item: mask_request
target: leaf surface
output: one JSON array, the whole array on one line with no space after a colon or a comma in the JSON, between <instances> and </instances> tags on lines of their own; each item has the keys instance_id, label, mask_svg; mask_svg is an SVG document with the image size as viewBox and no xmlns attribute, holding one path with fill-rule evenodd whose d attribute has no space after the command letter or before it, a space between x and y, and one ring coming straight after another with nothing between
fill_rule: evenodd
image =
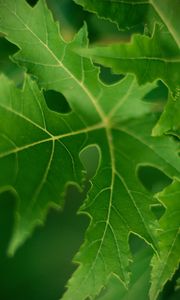
<instances>
[{"instance_id":1,"label":"leaf surface","mask_svg":"<svg viewBox=\"0 0 180 300\"><path fill-rule=\"evenodd\" d=\"M7 79L2 77L0 93L2 101L0 105L2 142L0 147L1 169L6 171L1 174L0 183L0 190L11 187L17 195L18 201L15 231L11 241L10 248L12 252L24 241L37 223L43 221L46 209L51 203L62 206L63 202L62 195L68 182L82 183L82 168L79 158L80 151L89 145L97 145L100 155L99 167L95 176L92 181L92 185L87 198L81 209L82 213L88 214L91 219L84 244L81 248L75 259L80 265L70 281L68 290L63 299L83 299L97 295L102 287L107 283L109 277L113 272L127 286L129 282L129 271L128 267L131 256L128 241L130 232L137 234L147 241L156 250L158 246L156 237L158 226L156 219L150 209L150 205L154 202L152 195L143 186L137 176L138 166L143 165L151 165L157 167L170 177L179 178L180 174L179 157L177 152L178 144L169 137L150 137L151 131L157 119L154 105L141 101L148 92L156 86L153 82L140 87L133 75L129 75L115 85L107 86L100 82L98 76L98 69L94 67L89 59L81 58L73 49L87 46L86 27L82 29L70 43L66 43L62 38L58 28L44 2L40 0L33 9L24 0L4 0L0 1L1 31L6 34L8 39L20 48L14 59L27 68L28 72L36 77L41 88L59 91L65 96L73 112L66 115L53 113L47 108L44 99L35 82L27 78L23 91L19 91Z\"/></svg>"}]
</instances>

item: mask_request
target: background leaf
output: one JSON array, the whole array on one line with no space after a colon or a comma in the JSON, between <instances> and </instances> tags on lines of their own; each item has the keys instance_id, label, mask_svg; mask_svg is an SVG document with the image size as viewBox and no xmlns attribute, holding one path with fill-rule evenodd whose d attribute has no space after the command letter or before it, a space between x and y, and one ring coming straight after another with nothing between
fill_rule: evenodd
<instances>
[{"instance_id":1,"label":"background leaf","mask_svg":"<svg viewBox=\"0 0 180 300\"><path fill-rule=\"evenodd\" d=\"M141 0L139 1L125 0L127 1L118 0L114 1L108 0L93 1L89 0L73 0L77 3L81 5L86 9L93 12L97 13L101 17L107 18L117 23L118 27L123 30L129 28L139 25L147 26L151 31L155 22L162 22L166 25L168 30L176 43L180 48L180 36L179 32L180 22L177 16L180 8L178 0L170 1L172 0L151 0L145 1Z\"/></svg>"}]
</instances>

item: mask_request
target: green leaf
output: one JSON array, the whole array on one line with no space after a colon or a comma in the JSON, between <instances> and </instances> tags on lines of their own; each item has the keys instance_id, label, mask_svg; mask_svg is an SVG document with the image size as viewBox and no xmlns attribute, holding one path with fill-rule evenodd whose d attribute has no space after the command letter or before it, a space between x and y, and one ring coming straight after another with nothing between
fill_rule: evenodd
<instances>
[{"instance_id":1,"label":"green leaf","mask_svg":"<svg viewBox=\"0 0 180 300\"><path fill-rule=\"evenodd\" d=\"M180 138L180 94L178 90L174 99L170 93L169 96L168 102L167 104L164 111L155 127L154 127L152 132L154 136L155 135L161 135L164 133L166 133L174 135Z\"/></svg>"},{"instance_id":2,"label":"green leaf","mask_svg":"<svg viewBox=\"0 0 180 300\"><path fill-rule=\"evenodd\" d=\"M179 105L180 98L179 93L180 85L179 87L180 77L179 73L180 65L180 54L179 49L174 42L170 34L156 24L152 37L144 36L139 34L133 35L130 43L124 43L116 44L104 47L96 47L87 49L79 50L82 55L90 57L96 62L106 66L111 67L114 73L134 73L137 77L139 84L143 84L147 82L151 82L156 79L160 79L170 88L169 96L169 100L159 121L153 131L153 135L160 135L167 131L178 136L180 123L179 121L180 115L180 103Z\"/></svg>"},{"instance_id":3,"label":"green leaf","mask_svg":"<svg viewBox=\"0 0 180 300\"><path fill-rule=\"evenodd\" d=\"M152 251L149 250L151 249L140 249L133 257L134 261L131 267L132 276L129 289L127 290L119 280L114 276L111 277L108 284L106 289L102 290L101 294L100 295L96 300L120 300L118 299L125 300L132 300L140 298L143 299L148 299L149 286L150 268L150 260L152 256Z\"/></svg>"},{"instance_id":4,"label":"green leaf","mask_svg":"<svg viewBox=\"0 0 180 300\"><path fill-rule=\"evenodd\" d=\"M115 1L107 0L106 1L102 0L97 1L93 0L73 0L78 4L84 7L84 9L97 14L101 17L112 21L116 23L120 30L126 30L140 25L144 25L148 20L150 24L157 19L157 15L155 11L152 10L148 2L142 1L141 0L136 3L131 0L123 1L119 0ZM149 18L149 14L151 14L151 19Z\"/></svg>"},{"instance_id":5,"label":"green leaf","mask_svg":"<svg viewBox=\"0 0 180 300\"><path fill-rule=\"evenodd\" d=\"M122 30L126 29L140 25L148 25L149 29L152 29L155 21L162 22L165 24L169 32L176 43L180 48L180 36L179 31L180 25L180 21L178 17L180 10L179 0L173 0L175 1L167 0L146 0L148 1L141 0L137 1L127 0L126 1L120 0L112 1L114 0L98 0L100 1L92 0L73 0L78 4L82 5L85 9L96 13L100 16L111 20L117 23L118 27Z\"/></svg>"},{"instance_id":6,"label":"green leaf","mask_svg":"<svg viewBox=\"0 0 180 300\"><path fill-rule=\"evenodd\" d=\"M133 35L130 43L121 43L111 45L104 47L93 47L89 49L84 49L79 52L85 56L90 56L96 62L106 66L111 67L114 73L132 73L136 74L139 84L143 84L147 82L151 82L157 79L162 79L175 95L176 94L180 80L179 72L180 66L180 52L173 39L163 28L156 25L153 32L152 37L139 34Z\"/></svg>"},{"instance_id":7,"label":"green leaf","mask_svg":"<svg viewBox=\"0 0 180 300\"><path fill-rule=\"evenodd\" d=\"M171 279L175 271L178 267L180 260L179 254L180 252L180 230L179 211L180 207L179 203L180 195L180 182L174 181L172 185L168 187L162 192L157 195L158 199L162 202L166 209L165 214L160 218L160 223L162 230L159 234L159 245L161 250L160 257L154 257L152 261L152 268L153 266L152 275L152 283L150 291L150 299L155 300L162 289L167 280Z\"/></svg>"},{"instance_id":8,"label":"green leaf","mask_svg":"<svg viewBox=\"0 0 180 300\"><path fill-rule=\"evenodd\" d=\"M68 183L73 181L80 185L83 179L79 153L89 145L97 145L100 156L99 167L92 181L92 185L87 198L81 209L81 213L87 214L91 220L84 243L75 259L80 265L70 281L68 290L63 299L82 299L95 297L107 282L113 272L127 287L129 282L129 261L131 257L128 240L131 231L140 236L158 252L158 245L156 235L159 227L150 206L154 201L151 193L147 191L141 183L137 175L139 166L144 165L153 166L161 170L170 177L180 178L179 156L177 152L178 144L169 137L151 137L151 132L157 118L154 105L140 100L157 85L149 83L139 87L133 75L127 76L116 84L109 86L104 85L98 78L98 69L93 66L90 60L80 57L73 49L87 46L86 27L82 29L71 43L66 43L60 35L58 26L54 21L44 1L40 0L33 9L24 0L1 0L0 5L0 11L1 21L0 28L10 41L18 46L20 50L14 58L37 78L40 88L55 90L63 94L71 107L72 112L66 115L58 114L49 110L46 105L44 99L35 82L27 77L23 91L17 90L7 78L2 77L0 88L0 97L3 101L0 105L1 122L0 167L2 171L0 179L0 190L12 188L18 200L16 224L10 247L11 253L27 238L36 224L43 221L48 205L57 205L62 207L63 203L62 195Z\"/></svg>"},{"instance_id":9,"label":"green leaf","mask_svg":"<svg viewBox=\"0 0 180 300\"><path fill-rule=\"evenodd\" d=\"M16 222L9 249L11 255L16 249L27 237L31 233L34 226L44 221L44 216L46 211L49 206L63 206L63 194L65 187L69 181L79 181L82 176L81 171L81 165L79 159L72 156L71 152L79 150L78 146L83 144L88 129L76 115L71 114L71 118L68 116L61 116L52 112L46 107L45 102L35 82L33 82L27 77L23 90L16 89L13 83L9 81L6 77L1 76L0 85L0 96L1 100L0 107L0 117L1 121L0 132L1 136L0 149L0 168L2 171L0 177L0 191L11 189L18 201L17 205ZM75 145L71 144L66 147L70 135L72 140L77 133L79 139ZM66 171L61 177L61 170L66 167ZM71 123L72 123L74 132L71 129Z\"/></svg>"},{"instance_id":10,"label":"green leaf","mask_svg":"<svg viewBox=\"0 0 180 300\"><path fill-rule=\"evenodd\" d=\"M180 35L179 31L180 25L180 21L178 17L180 10L179 0L173 0L175 1L167 0L149 0L150 3L154 9L166 26L168 30L176 42L179 48L180 48Z\"/></svg>"}]
</instances>

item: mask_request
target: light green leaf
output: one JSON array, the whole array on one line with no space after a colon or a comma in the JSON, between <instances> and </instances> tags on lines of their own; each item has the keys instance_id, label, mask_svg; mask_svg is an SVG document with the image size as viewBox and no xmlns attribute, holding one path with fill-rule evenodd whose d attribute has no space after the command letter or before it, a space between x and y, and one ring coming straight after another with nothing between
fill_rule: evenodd
<instances>
[{"instance_id":1,"label":"light green leaf","mask_svg":"<svg viewBox=\"0 0 180 300\"><path fill-rule=\"evenodd\" d=\"M160 223L162 230L159 234L159 245L161 250L159 258L155 256L152 261L152 268L153 266L152 275L152 283L150 291L150 299L152 300L156 299L159 293L162 289L167 280L171 279L175 271L178 267L180 260L180 255L179 257L180 249L180 223L179 216L180 206L179 202L180 196L180 182L174 181L172 185L168 187L162 192L157 195L158 199L162 202L166 209L165 214L160 218Z\"/></svg>"},{"instance_id":2,"label":"light green leaf","mask_svg":"<svg viewBox=\"0 0 180 300\"><path fill-rule=\"evenodd\" d=\"M96 62L106 66L111 67L114 73L132 73L136 74L139 84L143 84L147 82L151 82L157 79L162 79L175 95L179 86L180 78L179 72L180 66L180 52L169 33L165 31L156 24L152 37L139 34L133 35L130 43L120 43L103 47L98 46L81 50L80 53L85 56L90 56Z\"/></svg>"},{"instance_id":3,"label":"light green leaf","mask_svg":"<svg viewBox=\"0 0 180 300\"><path fill-rule=\"evenodd\" d=\"M27 78L23 91L16 89L7 79L2 77L0 88L0 111L2 123L0 128L2 136L0 147L0 161L1 167L0 190L12 188L18 199L16 224L10 247L11 253L24 241L38 222L42 222L48 205L53 204L62 206L63 201L61 196L69 182L76 182L80 184L82 179L82 168L79 158L80 151L89 145L97 145L100 155L99 167L95 176L92 181L92 185L87 198L81 209L82 213L88 214L91 220L86 236L85 242L75 259L80 265L70 281L68 290L63 299L75 299L82 300L88 297L95 297L107 282L113 272L127 287L129 282L129 261L131 257L128 241L130 231L140 236L155 249L157 249L157 231L159 227L150 207L154 201L151 193L146 190L139 180L137 173L139 165L148 165L153 166L161 170L170 177L180 178L180 169L177 143L169 137L150 137L151 131L157 119L154 105L140 100L156 85L149 83L139 87L134 76L129 75L115 85L107 86L100 82L98 76L98 71L88 59L80 57L73 49L78 48L85 48L87 44L86 31L85 27L78 33L72 42L66 43L59 34L59 30L43 0L40 0L33 9L24 0L1 0L0 5L0 11L1 21L0 28L10 41L16 44L20 49L14 59L27 68L28 72L33 74L42 88L59 91L65 96L73 111L67 115L57 114L48 110L42 95L35 82Z\"/></svg>"},{"instance_id":4,"label":"light green leaf","mask_svg":"<svg viewBox=\"0 0 180 300\"><path fill-rule=\"evenodd\" d=\"M179 34L180 22L178 16L180 13L180 9L179 0L141 0L137 1L127 0L97 0L73 0L78 4L82 5L86 10L97 13L101 17L109 19L117 23L118 27L122 30L141 25L145 26L148 25L149 29L152 29L155 21L162 22L165 24L169 32L176 43L180 48L180 32Z\"/></svg>"}]
</instances>

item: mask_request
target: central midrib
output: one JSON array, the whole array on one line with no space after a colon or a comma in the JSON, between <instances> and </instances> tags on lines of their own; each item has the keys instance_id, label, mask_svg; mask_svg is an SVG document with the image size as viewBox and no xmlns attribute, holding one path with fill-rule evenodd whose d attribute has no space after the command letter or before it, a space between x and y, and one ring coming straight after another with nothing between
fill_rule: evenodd
<instances>
[{"instance_id":1,"label":"central midrib","mask_svg":"<svg viewBox=\"0 0 180 300\"><path fill-rule=\"evenodd\" d=\"M25 23L21 20L24 25L48 51L57 62L59 66L59 67L63 68L66 73L71 76L75 82L79 85L89 98L95 109L98 113L104 125L104 128L106 132L108 146L109 146L110 157L112 169L111 180L111 187L110 196L107 215L107 220L102 237L100 245L93 263L91 268L92 270L94 266L101 250L106 234L109 224L111 212L113 196L113 189L115 177L115 163L114 150L112 146L112 134L110 126L108 120L107 116L106 116L101 108L96 101L96 100L92 94L86 86L73 75L69 70L58 58L48 46L47 48L47 44L46 44L30 29L28 25L24 24ZM123 273L123 268L122 271Z\"/></svg>"}]
</instances>

